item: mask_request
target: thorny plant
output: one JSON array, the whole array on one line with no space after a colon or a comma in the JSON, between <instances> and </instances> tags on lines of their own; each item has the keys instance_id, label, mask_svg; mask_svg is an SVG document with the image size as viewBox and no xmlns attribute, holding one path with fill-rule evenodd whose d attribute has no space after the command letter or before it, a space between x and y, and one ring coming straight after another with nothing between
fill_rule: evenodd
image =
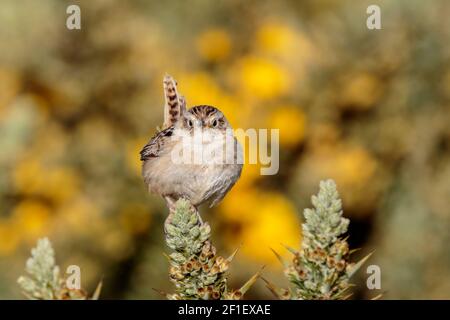
<instances>
[{"instance_id":1,"label":"thorny plant","mask_svg":"<svg viewBox=\"0 0 450 320\"><path fill-rule=\"evenodd\" d=\"M27 260L25 269L28 275L19 277L18 281L23 293L28 299L35 300L86 300L88 299L97 300L101 290L101 284L100 282L92 297L89 297L85 290L79 289L71 289L67 287L65 279L60 276L60 269L55 263L55 254L51 244L47 238L37 240L37 246L31 250L31 257Z\"/></svg>"},{"instance_id":2,"label":"thorny plant","mask_svg":"<svg viewBox=\"0 0 450 320\"><path fill-rule=\"evenodd\" d=\"M252 286L259 276L259 272L250 279L238 290L230 290L227 285L227 271L231 262L236 254L237 250L229 257L226 259L216 254L216 248L211 244L210 237L211 230L209 224L200 220L198 212L187 200L181 199L176 204L174 210L172 219L166 224L166 243L174 252L168 256L170 264L169 274L171 282L175 283L176 293L170 294L163 294L169 299L231 299L236 300L241 299L248 289Z\"/></svg>"},{"instance_id":3,"label":"thorny plant","mask_svg":"<svg viewBox=\"0 0 450 320\"><path fill-rule=\"evenodd\" d=\"M348 281L372 254L368 255L355 264L349 261L350 255L356 250L349 250L347 239L342 237L348 230L349 220L343 217L342 203L333 180L320 181L320 189L317 196L312 196L313 209L304 209L305 221L302 225L303 239L300 250L288 249L293 255L292 263L287 263L274 251L276 255L285 267L284 273L292 285L290 289L278 288L267 280L263 279L270 290L280 299L318 300L323 299L346 299L352 294L348 291L352 286Z\"/></svg>"},{"instance_id":4,"label":"thorny plant","mask_svg":"<svg viewBox=\"0 0 450 320\"><path fill-rule=\"evenodd\" d=\"M347 239L343 237L348 228L349 220L343 217L342 204L333 180L320 181L320 189L317 196L312 196L313 209L304 209L305 222L302 224L303 240L299 251L286 247L293 255L292 261L287 263L274 251L285 268L284 272L291 284L291 288L287 289L277 287L267 280L262 278L274 295L280 299L306 300L321 299L346 299L352 294L348 291L352 286L348 281L367 260L371 253L356 263L350 263L350 256L355 250L349 250ZM238 290L229 289L227 285L228 268L238 250L226 259L218 255L210 240L211 232L209 224L201 221L197 209L186 200L181 199L171 208L170 217L165 225L165 243L174 251L167 256L170 264L169 273L170 280L175 286L175 293L159 292L169 299L185 300L192 299L241 299L260 276L260 271L252 277ZM25 296L30 299L54 300L59 299L98 299L101 288L101 282L90 298L84 290L68 289L65 279L60 276L59 267L55 265L55 255L49 239L45 238L39 240L26 264L27 276L22 276L17 280Z\"/></svg>"}]
</instances>

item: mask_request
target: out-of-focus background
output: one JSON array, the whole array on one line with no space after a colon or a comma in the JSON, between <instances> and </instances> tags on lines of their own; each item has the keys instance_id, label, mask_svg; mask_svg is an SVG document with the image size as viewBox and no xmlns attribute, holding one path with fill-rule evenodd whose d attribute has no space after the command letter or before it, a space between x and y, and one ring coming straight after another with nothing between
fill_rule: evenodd
<instances>
[{"instance_id":1,"label":"out-of-focus background","mask_svg":"<svg viewBox=\"0 0 450 320\"><path fill-rule=\"evenodd\" d=\"M450 298L450 1L362 1L312 0L300 1L143 1L120 1L2 0L0 6L0 299L22 298L15 279L22 274L29 251L39 237L48 236L56 249L58 264L64 269L72 263L81 266L83 286L92 291L102 277L104 282L103 298L136 299L162 298L152 288L168 291L174 289L168 280L162 226L166 213L162 199L148 194L141 178L138 152L162 122L162 78L166 72L174 76L189 105L210 104L222 109L234 128L280 128L280 173L274 176L259 176L259 165L245 165L242 178L217 209L201 208L203 217L212 224L213 240L223 256L243 244L230 272L230 286L237 287L264 264L266 277L281 285L288 285L270 248L286 255L281 243L298 248L301 240L300 227L302 210L310 205L310 196L317 192L320 179L334 178L343 199L345 217L351 218L350 244L362 248L361 255L376 250L369 263L381 266L384 299ZM381 6L382 31L366 29L366 9L371 3ZM81 9L82 30L66 30L66 7L77 3ZM370 298L379 293L367 289L364 269L356 281L355 298ZM273 298L260 282L248 294L249 299Z\"/></svg>"}]
</instances>

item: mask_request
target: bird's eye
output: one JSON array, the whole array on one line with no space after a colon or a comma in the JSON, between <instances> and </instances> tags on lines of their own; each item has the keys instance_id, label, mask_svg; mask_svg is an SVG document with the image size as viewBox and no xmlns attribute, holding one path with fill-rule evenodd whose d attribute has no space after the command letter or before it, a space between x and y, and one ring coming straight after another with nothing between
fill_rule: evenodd
<instances>
[{"instance_id":1,"label":"bird's eye","mask_svg":"<svg viewBox=\"0 0 450 320\"><path fill-rule=\"evenodd\" d=\"M193 126L193 121L192 120L188 120L187 125L188 123L188 127L192 128Z\"/></svg>"},{"instance_id":2,"label":"bird's eye","mask_svg":"<svg viewBox=\"0 0 450 320\"><path fill-rule=\"evenodd\" d=\"M215 127L219 126L218 125L218 121L216 120L215 120L212 122L212 126Z\"/></svg>"}]
</instances>

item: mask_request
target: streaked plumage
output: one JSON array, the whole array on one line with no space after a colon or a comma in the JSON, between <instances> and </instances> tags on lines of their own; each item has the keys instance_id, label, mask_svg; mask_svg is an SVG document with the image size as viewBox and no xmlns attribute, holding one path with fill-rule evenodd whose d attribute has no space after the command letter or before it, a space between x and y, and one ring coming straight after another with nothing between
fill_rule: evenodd
<instances>
[{"instance_id":1,"label":"streaked plumage","mask_svg":"<svg viewBox=\"0 0 450 320\"><path fill-rule=\"evenodd\" d=\"M165 75L163 82L164 94L165 98L164 115L164 128L167 128L175 124L184 112L186 108L186 103L184 98L178 94L176 81L170 75Z\"/></svg>"},{"instance_id":2,"label":"streaked plumage","mask_svg":"<svg viewBox=\"0 0 450 320\"><path fill-rule=\"evenodd\" d=\"M141 151L141 160L144 161L142 173L145 181L150 191L163 196L170 206L180 197L187 198L195 207L205 202L211 202L211 206L217 204L231 188L239 178L243 165L236 162L230 164L224 163L219 163L219 156L227 156L214 151L214 157L211 162L198 164L192 163L176 163L172 161L171 153L182 141L182 136L194 135L194 130L201 129L207 139L201 141L203 147L218 151L225 150L226 135L232 134L230 125L220 110L211 106L204 105L194 107L182 113L180 118L171 126L157 133ZM241 156L242 150L235 138L230 137L234 144L231 157L236 160Z\"/></svg>"}]
</instances>

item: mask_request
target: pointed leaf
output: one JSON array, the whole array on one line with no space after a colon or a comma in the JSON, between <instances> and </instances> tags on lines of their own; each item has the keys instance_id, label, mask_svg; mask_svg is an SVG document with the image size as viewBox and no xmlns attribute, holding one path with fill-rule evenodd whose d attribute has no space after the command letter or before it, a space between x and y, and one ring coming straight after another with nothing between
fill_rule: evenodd
<instances>
[{"instance_id":1,"label":"pointed leaf","mask_svg":"<svg viewBox=\"0 0 450 320\"><path fill-rule=\"evenodd\" d=\"M235 250L226 260L230 262L234 259L235 256L242 246L242 244L240 244L238 248L235 249Z\"/></svg>"},{"instance_id":2,"label":"pointed leaf","mask_svg":"<svg viewBox=\"0 0 450 320\"><path fill-rule=\"evenodd\" d=\"M283 266L285 268L289 267L288 266L287 262L285 261L284 260L274 249L270 248L270 249L274 254L276 257L280 262Z\"/></svg>"},{"instance_id":3,"label":"pointed leaf","mask_svg":"<svg viewBox=\"0 0 450 320\"><path fill-rule=\"evenodd\" d=\"M354 265L351 269L347 274L347 275L350 279L359 269L370 257L374 252L373 250L372 252L367 255Z\"/></svg>"},{"instance_id":4,"label":"pointed leaf","mask_svg":"<svg viewBox=\"0 0 450 320\"><path fill-rule=\"evenodd\" d=\"M342 300L347 300L354 294L352 293L351 293L347 295L343 297L342 296Z\"/></svg>"},{"instance_id":5,"label":"pointed leaf","mask_svg":"<svg viewBox=\"0 0 450 320\"><path fill-rule=\"evenodd\" d=\"M167 298L168 294L165 292L161 290L154 288L151 289L163 296Z\"/></svg>"},{"instance_id":6,"label":"pointed leaf","mask_svg":"<svg viewBox=\"0 0 450 320\"><path fill-rule=\"evenodd\" d=\"M272 293L275 297L281 300L285 299L283 294L285 289L281 289L265 278L263 277L260 278L265 282L266 286Z\"/></svg>"},{"instance_id":7,"label":"pointed leaf","mask_svg":"<svg viewBox=\"0 0 450 320\"><path fill-rule=\"evenodd\" d=\"M290 252L295 255L299 252L298 251L286 245L281 243L282 246L284 247Z\"/></svg>"},{"instance_id":8,"label":"pointed leaf","mask_svg":"<svg viewBox=\"0 0 450 320\"><path fill-rule=\"evenodd\" d=\"M247 281L239 290L242 294L243 295L245 294L256 281L261 275L262 272L265 267L264 265L260 270Z\"/></svg>"},{"instance_id":9,"label":"pointed leaf","mask_svg":"<svg viewBox=\"0 0 450 320\"><path fill-rule=\"evenodd\" d=\"M378 300L382 298L383 294L384 293L380 293L380 294L370 299L371 300Z\"/></svg>"},{"instance_id":10,"label":"pointed leaf","mask_svg":"<svg viewBox=\"0 0 450 320\"><path fill-rule=\"evenodd\" d=\"M100 280L100 281L97 286L93 294L91 299L94 300L98 300L100 296L101 290L102 290L103 280Z\"/></svg>"}]
</instances>

